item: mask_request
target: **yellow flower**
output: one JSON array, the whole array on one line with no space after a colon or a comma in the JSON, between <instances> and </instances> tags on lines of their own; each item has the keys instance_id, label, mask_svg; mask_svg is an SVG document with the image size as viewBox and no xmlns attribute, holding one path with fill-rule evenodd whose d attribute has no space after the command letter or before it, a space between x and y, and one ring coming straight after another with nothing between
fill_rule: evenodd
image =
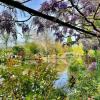
<instances>
[{"instance_id":1,"label":"yellow flower","mask_svg":"<svg viewBox=\"0 0 100 100\"><path fill-rule=\"evenodd\" d=\"M81 64L83 63L83 61L81 57L78 57L76 61Z\"/></svg>"},{"instance_id":2,"label":"yellow flower","mask_svg":"<svg viewBox=\"0 0 100 100\"><path fill-rule=\"evenodd\" d=\"M78 44L80 45L75 45L72 47L73 51L74 56L75 55L79 55L80 56L84 55L83 46L82 44Z\"/></svg>"},{"instance_id":3,"label":"yellow flower","mask_svg":"<svg viewBox=\"0 0 100 100\"><path fill-rule=\"evenodd\" d=\"M94 51L95 52L94 50L89 50L88 53L89 56L94 57L95 57Z\"/></svg>"}]
</instances>

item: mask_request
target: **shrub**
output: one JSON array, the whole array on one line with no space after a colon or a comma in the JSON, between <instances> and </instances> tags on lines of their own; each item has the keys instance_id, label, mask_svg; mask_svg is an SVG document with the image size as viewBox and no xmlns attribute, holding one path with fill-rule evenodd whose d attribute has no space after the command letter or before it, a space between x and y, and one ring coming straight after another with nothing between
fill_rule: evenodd
<instances>
[{"instance_id":1,"label":"shrub","mask_svg":"<svg viewBox=\"0 0 100 100\"><path fill-rule=\"evenodd\" d=\"M32 54L36 54L40 52L39 46L37 44L33 43L29 46L29 48Z\"/></svg>"}]
</instances>

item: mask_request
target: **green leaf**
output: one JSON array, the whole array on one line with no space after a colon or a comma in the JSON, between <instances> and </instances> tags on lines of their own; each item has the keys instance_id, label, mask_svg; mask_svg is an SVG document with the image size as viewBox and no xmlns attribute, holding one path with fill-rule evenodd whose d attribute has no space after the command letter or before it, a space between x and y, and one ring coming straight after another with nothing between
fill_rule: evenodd
<instances>
[{"instance_id":1,"label":"green leaf","mask_svg":"<svg viewBox=\"0 0 100 100\"><path fill-rule=\"evenodd\" d=\"M67 43L71 43L72 42L72 38L70 37L67 38Z\"/></svg>"}]
</instances>

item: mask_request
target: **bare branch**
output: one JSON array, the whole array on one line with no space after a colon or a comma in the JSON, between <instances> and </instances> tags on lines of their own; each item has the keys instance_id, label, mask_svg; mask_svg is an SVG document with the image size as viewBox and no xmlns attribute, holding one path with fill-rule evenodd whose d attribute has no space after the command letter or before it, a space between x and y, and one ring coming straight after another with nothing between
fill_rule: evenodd
<instances>
[{"instance_id":1,"label":"bare branch","mask_svg":"<svg viewBox=\"0 0 100 100\"><path fill-rule=\"evenodd\" d=\"M94 15L93 18L95 20L99 18L97 18L96 17L97 13L100 7L100 3L99 3L96 10ZM99 20L100 20L100 19L99 19Z\"/></svg>"},{"instance_id":2,"label":"bare branch","mask_svg":"<svg viewBox=\"0 0 100 100\"><path fill-rule=\"evenodd\" d=\"M15 22L25 22L29 21L32 17L31 15L28 19L24 20L15 20Z\"/></svg>"},{"instance_id":3,"label":"bare branch","mask_svg":"<svg viewBox=\"0 0 100 100\"><path fill-rule=\"evenodd\" d=\"M21 3L26 3L32 0L26 0Z\"/></svg>"}]
</instances>

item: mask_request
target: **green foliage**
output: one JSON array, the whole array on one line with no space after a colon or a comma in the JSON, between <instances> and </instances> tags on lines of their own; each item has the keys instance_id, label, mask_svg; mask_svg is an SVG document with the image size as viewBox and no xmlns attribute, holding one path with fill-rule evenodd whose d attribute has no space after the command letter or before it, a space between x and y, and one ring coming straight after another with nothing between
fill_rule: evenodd
<instances>
[{"instance_id":1,"label":"green foliage","mask_svg":"<svg viewBox=\"0 0 100 100\"><path fill-rule=\"evenodd\" d=\"M24 48L19 46L15 46L11 49L13 50L13 54L17 55L19 52L24 50Z\"/></svg>"},{"instance_id":2,"label":"green foliage","mask_svg":"<svg viewBox=\"0 0 100 100\"><path fill-rule=\"evenodd\" d=\"M83 59L87 56L85 54L83 55L82 53L82 56L78 55L76 56L72 51L72 54L68 56L67 60L69 63L68 67L69 77L68 87L72 90L74 90L71 95L70 93L69 96L70 100L78 100L82 99L83 100L87 100L89 96L90 97L92 97L93 95L94 98L99 96L100 94L99 87L100 89L99 83L100 85L100 71L99 69L100 65L99 61L100 63L99 59L100 61L100 56L99 51L90 50L87 54L90 58L86 61ZM96 58L97 63L97 67L98 66L96 70L92 72L93 71L88 71L87 69L89 68L86 68L90 65L87 65L88 60L91 58L92 56L95 60ZM78 50L77 53L79 53ZM99 100L98 98L97 100ZM91 65L91 62L90 63Z\"/></svg>"},{"instance_id":3,"label":"green foliage","mask_svg":"<svg viewBox=\"0 0 100 100\"><path fill-rule=\"evenodd\" d=\"M96 95L98 92L98 85L96 80L94 76L93 75L89 75L89 74L88 72L85 76L84 74L82 75L83 74L79 75L78 80L76 86L77 84L77 88L75 89L77 89L77 93L83 97L87 97ZM84 75L84 76L83 77L83 75Z\"/></svg>"},{"instance_id":4,"label":"green foliage","mask_svg":"<svg viewBox=\"0 0 100 100\"><path fill-rule=\"evenodd\" d=\"M72 47L68 47L68 56L64 49L60 47L60 44L59 44L57 45L56 46L57 52L56 52L58 56L56 57L60 57L60 54L63 58L63 54L66 56L67 66L69 78L67 85L66 85L64 90L62 89L56 89L53 87L54 83L54 82L57 78L57 67L62 66L66 66L63 62L62 60L58 60L60 65L55 65L58 66L54 68L52 63L45 63L43 62L39 63L32 59L30 60L31 57L29 55L29 59L27 59L23 62L28 63L21 66L20 65L16 67L12 66L13 67L0 68L0 79L2 80L0 83L0 95L2 95L4 100L4 98L8 99L8 97L13 98L15 99L13 100L24 100L22 99L29 100L35 100L33 99L40 100L67 100L68 97L71 100L87 100L87 98L92 96L98 100L100 92L100 52L96 50L91 50L87 52L86 51L86 55L83 50L82 45L76 45ZM40 46L34 43L30 44L29 44L22 47L18 46L13 47L12 51L9 52L16 54L17 54L21 51L24 51L25 49L25 53L32 55L32 54L43 53L44 49L44 47L43 50L39 50L43 47L40 48ZM85 62L84 57L85 59L87 54L90 58L88 60L92 58L96 59L97 64L97 68L94 72L86 70L88 69L87 60ZM66 91L64 91L67 87L71 92L72 93L66 93ZM52 55L56 54L55 53L55 51L49 56L53 57ZM1 55L2 55L3 50L0 51ZM61 67L60 67L59 71L61 71ZM33 64L29 63L31 62L35 64ZM42 56L45 58L45 55ZM26 54L25 57L26 58L27 58ZM6 57L3 58L7 59ZM49 51L52 52L52 51L53 50ZM62 69L65 70L65 69L66 68Z\"/></svg>"},{"instance_id":5,"label":"green foliage","mask_svg":"<svg viewBox=\"0 0 100 100\"><path fill-rule=\"evenodd\" d=\"M30 44L29 48L32 54L36 54L40 52L39 46L37 44L33 43L31 44Z\"/></svg>"},{"instance_id":6,"label":"green foliage","mask_svg":"<svg viewBox=\"0 0 100 100\"><path fill-rule=\"evenodd\" d=\"M71 36L67 38L67 44L70 45L71 45L72 41L72 40Z\"/></svg>"},{"instance_id":7,"label":"green foliage","mask_svg":"<svg viewBox=\"0 0 100 100\"><path fill-rule=\"evenodd\" d=\"M96 20L94 23L99 29L100 27L100 20Z\"/></svg>"},{"instance_id":8,"label":"green foliage","mask_svg":"<svg viewBox=\"0 0 100 100\"><path fill-rule=\"evenodd\" d=\"M0 91L0 95L6 96L6 98L8 97L12 97L12 96L16 99L14 100L18 99L18 100L22 99L22 97L26 98L26 100L28 100L29 97L29 100L37 98L35 99L38 100L44 100L46 97L46 100L50 100L58 98L60 95L60 94L56 96L56 91L53 86L53 81L56 80L57 74L56 70L49 65L45 63L43 64L38 66L28 67L17 67L2 69L0 69L1 78L3 78L3 81L1 85L0 86L1 86ZM60 100L62 99L58 99L56 100Z\"/></svg>"}]
</instances>

